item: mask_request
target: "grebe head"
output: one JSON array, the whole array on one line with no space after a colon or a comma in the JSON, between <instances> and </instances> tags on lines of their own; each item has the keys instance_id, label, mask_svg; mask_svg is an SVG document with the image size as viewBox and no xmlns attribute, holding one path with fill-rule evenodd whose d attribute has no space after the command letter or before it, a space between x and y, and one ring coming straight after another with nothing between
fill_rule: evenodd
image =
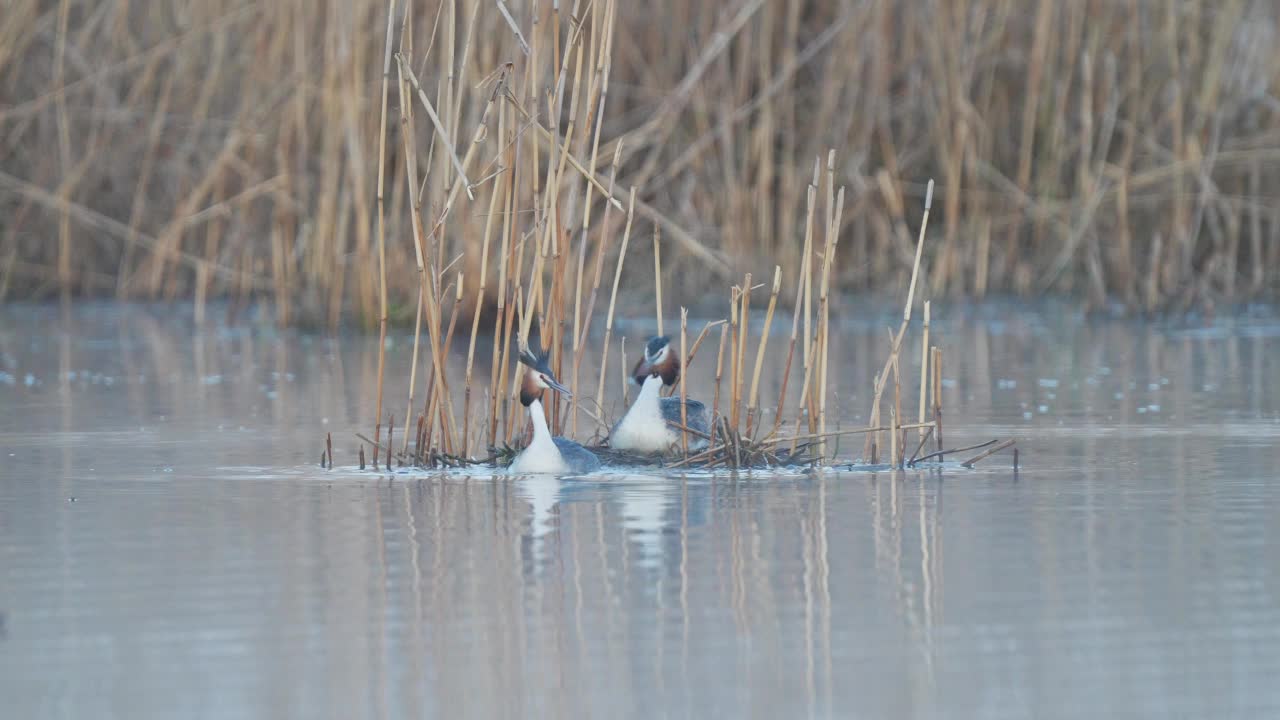
<instances>
[{"instance_id":1,"label":"grebe head","mask_svg":"<svg viewBox=\"0 0 1280 720\"><path fill-rule=\"evenodd\" d=\"M636 366L633 372L633 381L640 386L650 377L660 377L666 386L672 386L678 381L680 370L680 362L675 351L670 346L670 338L665 336L658 336L650 339L646 345L643 356Z\"/></svg>"},{"instance_id":2,"label":"grebe head","mask_svg":"<svg viewBox=\"0 0 1280 720\"><path fill-rule=\"evenodd\" d=\"M525 372L521 387L520 399L523 406L528 407L533 401L541 398L543 391L549 388L561 393L567 397L571 397L570 391L557 381L549 365L549 353L544 351L532 352L528 349L522 349L519 355L519 362L525 366Z\"/></svg>"}]
</instances>

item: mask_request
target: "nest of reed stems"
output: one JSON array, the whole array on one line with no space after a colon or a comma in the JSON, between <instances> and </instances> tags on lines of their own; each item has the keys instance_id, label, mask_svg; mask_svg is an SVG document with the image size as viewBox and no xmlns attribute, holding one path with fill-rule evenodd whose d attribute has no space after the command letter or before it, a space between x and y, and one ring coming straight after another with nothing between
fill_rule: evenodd
<instances>
[{"instance_id":1,"label":"nest of reed stems","mask_svg":"<svg viewBox=\"0 0 1280 720\"><path fill-rule=\"evenodd\" d=\"M638 210L652 222L657 333L663 335L661 231L672 231L683 254L699 259L711 252L638 200L635 186L625 193L615 186L627 137L603 140L617 0L593 3L585 17L574 12L565 43L557 27L545 38L535 32L528 50L534 56L551 51L550 63L526 62L522 78L510 62L497 68L479 84L485 107L465 141L451 131L415 72L410 35L395 33L396 0L389 1L382 69L375 226L380 314L375 422L371 438L360 434L360 465L433 468L504 464L523 443L528 419L517 397L522 372L514 360L536 321L553 372L573 393L567 400L550 393L544 400L553 435L606 437L609 429L603 413L618 293ZM869 427L853 430L828 429L830 296L846 193L835 185L835 150L815 160L808 188L801 260L796 279L783 378L770 423L761 409L760 380L782 287L782 265L774 266L767 307L754 352L748 343L753 284L750 272L729 289L728 317L708 323L690 343L687 308L680 308L678 356L687 370L709 338L718 337L711 431L705 451L690 451L690 430L665 459L640 459L597 447L604 460L630 464L659 463L668 468L738 468L824 464L832 460L839 436L864 434L864 459L901 467L940 455L921 453L931 438L942 451L941 350L929 341L929 303L924 303L918 421L907 423L899 362L913 310L934 183L929 182L904 312L883 371L877 375ZM413 193L398 207L409 213L417 282L412 358L402 424L383 412L388 293L386 180L393 151ZM470 282L445 253L446 239L462 208L484 215L475 279ZM594 388L584 380L582 365L609 257L615 260ZM393 88L399 97L400 149L387 148L388 98ZM460 393L446 361L456 341L468 343ZM477 371L477 338L485 332L494 339L486 370ZM447 188L443 201L424 208L426 187ZM417 124L429 126L430 146L419 148ZM600 172L602 147L613 149L607 173ZM683 371L673 393L684 399L688 392ZM627 370L624 338L618 361L624 384ZM322 462L333 465L331 441L327 436ZM912 431L919 439L915 454L906 454ZM485 307L494 309L482 328Z\"/></svg>"}]
</instances>

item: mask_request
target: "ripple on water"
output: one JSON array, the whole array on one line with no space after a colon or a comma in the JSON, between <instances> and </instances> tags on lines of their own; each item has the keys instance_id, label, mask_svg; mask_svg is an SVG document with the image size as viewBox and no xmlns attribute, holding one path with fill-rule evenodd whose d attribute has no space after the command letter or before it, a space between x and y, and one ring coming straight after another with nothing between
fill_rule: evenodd
<instances>
[{"instance_id":1,"label":"ripple on water","mask_svg":"<svg viewBox=\"0 0 1280 720\"><path fill-rule=\"evenodd\" d=\"M1280 529L1275 447L1280 446L1280 386L1272 382L1280 326L1248 320L1195 330L1059 318L1050 308L947 310L946 442L950 447L1009 437L1019 441L1021 472L1002 454L967 470L948 463L895 474L883 466L777 472L640 471L612 468L581 478L515 477L498 468L380 473L358 471L355 436L372 418L376 357L367 338L325 339L246 326L192 332L189 315L95 307L82 315L0 306L0 521L0 693L13 717L158 717L291 715L304 716L613 716L620 706L648 716L1087 717L1270 717L1280 715ZM864 387L882 367L883 327L861 317L841 326L835 419L850 428L869 415ZM393 338L388 378L406 374L411 339ZM337 469L321 471L316 462L325 432L332 432ZM712 388L713 366L690 369L696 387ZM864 438L841 438L841 457L861 455Z\"/></svg>"}]
</instances>

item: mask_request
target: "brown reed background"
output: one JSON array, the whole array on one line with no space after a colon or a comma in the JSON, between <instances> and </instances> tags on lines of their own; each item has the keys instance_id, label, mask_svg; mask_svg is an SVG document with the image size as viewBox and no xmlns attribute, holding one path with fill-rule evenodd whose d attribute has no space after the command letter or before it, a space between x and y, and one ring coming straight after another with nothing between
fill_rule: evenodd
<instances>
[{"instance_id":1,"label":"brown reed background","mask_svg":"<svg viewBox=\"0 0 1280 720\"><path fill-rule=\"evenodd\" d=\"M1275 295L1280 264L1280 37L1276 6L1267 1L1177 2L971 0L835 2L656 0L618 3L608 56L604 0L415 0L396 4L395 40L439 114L443 135L421 114L414 119L423 218L438 218L453 188L454 157L465 155L496 86L503 85L561 139L577 121L571 152L606 178L617 148L616 195L637 188L636 241L661 227L669 307L686 304L713 278L720 287L747 270L765 278L776 263L793 279L802 253L806 192L814 159L837 147L836 183L848 189L833 288L900 291L907 285L925 179L938 179L934 238L926 251L924 280L931 295L1068 292L1095 307L1111 296L1138 310L1161 310ZM275 298L280 321L335 324L345 315L373 325L379 316L376 178L387 3L381 0L8 1L0 28L0 298L41 298L63 293L128 298ZM413 322L418 286L398 97L393 85L386 120L386 262L391 321ZM440 237L439 257L476 283L497 158L492 117L477 157ZM573 171L548 176L545 141L540 162L518 170L511 210L521 233L532 229L547 178L577 190L560 201L565 234L582 228L584 183ZM587 84L602 56L608 63L600 133L589 132ZM629 263L623 292L652 293L646 261ZM583 90L555 92L560 66L570 78L581 70ZM620 214L602 225L597 191L595 232L621 235ZM514 116L526 148L539 142L525 119ZM565 57L577 31L586 59Z\"/></svg>"}]
</instances>

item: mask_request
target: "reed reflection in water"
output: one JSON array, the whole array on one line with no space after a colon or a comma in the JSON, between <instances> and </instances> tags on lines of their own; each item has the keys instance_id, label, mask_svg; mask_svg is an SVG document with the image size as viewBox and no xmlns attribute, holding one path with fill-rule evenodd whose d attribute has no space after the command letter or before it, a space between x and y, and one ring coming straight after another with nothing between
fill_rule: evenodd
<instances>
[{"instance_id":1,"label":"reed reflection in water","mask_svg":"<svg viewBox=\"0 0 1280 720\"><path fill-rule=\"evenodd\" d=\"M955 440L1017 434L1025 455L1021 474L998 462L970 471L715 476L612 473L584 479L358 473L351 468L349 432L368 422L375 356L366 345L240 325L190 333L182 316L93 306L64 315L46 308L0 307L0 455L0 693L13 717L310 717L609 716L1002 717L1108 715L1267 716L1280 710L1274 679L1280 667L1280 491L1274 481L1280 430L1276 366L1280 325L1248 321L1188 329L1097 323L1022 311L956 313L950 320L949 406L968 423L953 423ZM847 326L841 384L856 391L882 361L883 323ZM340 470L319 471L319 427L334 430ZM845 422L854 423L866 399L840 396Z\"/></svg>"}]
</instances>

